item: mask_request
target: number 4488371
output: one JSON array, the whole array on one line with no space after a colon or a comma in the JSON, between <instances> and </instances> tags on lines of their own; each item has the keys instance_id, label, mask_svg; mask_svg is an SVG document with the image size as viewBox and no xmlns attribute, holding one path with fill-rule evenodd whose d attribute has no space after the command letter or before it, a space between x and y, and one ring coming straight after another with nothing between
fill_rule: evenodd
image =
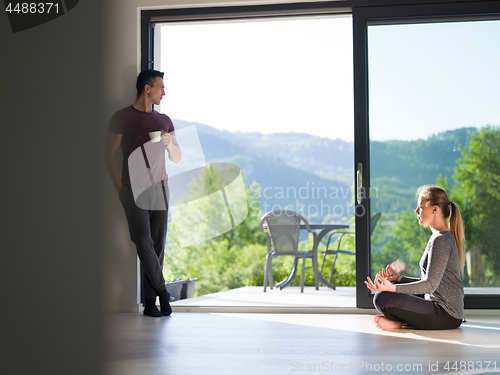
<instances>
[{"instance_id":1,"label":"number 4488371","mask_svg":"<svg viewBox=\"0 0 500 375\"><path fill-rule=\"evenodd\" d=\"M447 361L444 366L444 370L451 371L469 371L488 370L490 367L496 369L496 361L454 361L456 362Z\"/></svg>"},{"instance_id":2,"label":"number 4488371","mask_svg":"<svg viewBox=\"0 0 500 375\"><path fill-rule=\"evenodd\" d=\"M7 4L5 11L9 13L27 14L28 13L48 13L52 12L59 13L59 3L41 3L31 2L29 3L11 3Z\"/></svg>"}]
</instances>

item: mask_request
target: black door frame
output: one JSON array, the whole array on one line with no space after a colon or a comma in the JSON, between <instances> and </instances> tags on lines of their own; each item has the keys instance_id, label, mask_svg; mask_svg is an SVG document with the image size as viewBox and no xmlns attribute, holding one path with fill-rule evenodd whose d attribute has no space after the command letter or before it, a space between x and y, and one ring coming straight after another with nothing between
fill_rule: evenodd
<instances>
[{"instance_id":1,"label":"black door frame","mask_svg":"<svg viewBox=\"0 0 500 375\"><path fill-rule=\"evenodd\" d=\"M372 294L362 282L371 274L369 222L370 212L370 174L369 123L368 112L369 108L368 87L368 50L367 29L369 25L390 25L414 23L466 21L495 20L500 19L500 2L486 1L482 2L466 2L393 6L363 7L354 7L353 12L354 77L355 142L355 166L361 165L362 182L361 186L356 185L356 189L362 188L364 193L360 203L360 212L366 212L363 216L356 217L356 240L357 284L356 288L357 308L364 308L373 307ZM465 309L500 309L500 295L465 295Z\"/></svg>"}]
</instances>

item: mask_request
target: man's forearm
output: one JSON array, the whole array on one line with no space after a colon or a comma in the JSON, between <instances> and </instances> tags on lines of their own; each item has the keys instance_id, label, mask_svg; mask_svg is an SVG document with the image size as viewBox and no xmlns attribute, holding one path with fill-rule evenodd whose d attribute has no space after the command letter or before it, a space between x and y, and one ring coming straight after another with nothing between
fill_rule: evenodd
<instances>
[{"instance_id":1,"label":"man's forearm","mask_svg":"<svg viewBox=\"0 0 500 375\"><path fill-rule=\"evenodd\" d=\"M182 155L182 153L179 146L172 144L171 147L167 148L167 150L169 155L169 159L175 163L179 163L181 159Z\"/></svg>"}]
</instances>

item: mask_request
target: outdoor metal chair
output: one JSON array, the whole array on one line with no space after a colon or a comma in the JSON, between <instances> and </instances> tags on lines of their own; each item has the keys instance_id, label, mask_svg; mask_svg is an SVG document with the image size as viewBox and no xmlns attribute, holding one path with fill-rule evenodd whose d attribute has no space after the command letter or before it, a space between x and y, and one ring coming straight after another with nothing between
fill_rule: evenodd
<instances>
[{"instance_id":1,"label":"outdoor metal chair","mask_svg":"<svg viewBox=\"0 0 500 375\"><path fill-rule=\"evenodd\" d=\"M272 271L272 258L282 256L290 256L294 257L294 266L293 270L296 270L298 259L302 259L301 292L304 290L305 278L305 267L307 258L311 258L313 266L316 290L319 290L319 285L317 255L317 237L316 233L311 231L309 224L306 219L299 214L289 210L276 210L265 214L260 221L260 232L266 235L268 252L266 257L266 261L264 277L264 291L265 293L269 275L269 285L272 290L274 285ZM313 249L306 251L298 251L299 238L299 234L301 222L303 222L306 230L313 235ZM283 281L277 285L283 285L281 289L287 285L295 275L294 271Z\"/></svg>"},{"instance_id":2,"label":"outdoor metal chair","mask_svg":"<svg viewBox=\"0 0 500 375\"><path fill-rule=\"evenodd\" d=\"M331 283L331 279L333 275L336 261L339 254L351 255L355 255L356 253L351 251L343 250L341 248L341 242L343 237L348 234L353 234L356 232L334 232L329 235L327 242L326 249L327 250L323 251L324 255L322 266L320 272L321 275L325 264L326 256L329 255L335 255L329 277L327 282ZM382 214L379 212L373 216L370 220L370 236L371 236ZM329 248L330 243L332 236L336 235L340 233L337 249L331 250Z\"/></svg>"}]
</instances>

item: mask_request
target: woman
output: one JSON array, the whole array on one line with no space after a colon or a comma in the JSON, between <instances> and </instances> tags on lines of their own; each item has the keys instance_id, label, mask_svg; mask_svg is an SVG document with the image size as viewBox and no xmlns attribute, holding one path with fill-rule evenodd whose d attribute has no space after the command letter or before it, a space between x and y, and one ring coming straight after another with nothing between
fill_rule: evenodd
<instances>
[{"instance_id":1,"label":"woman","mask_svg":"<svg viewBox=\"0 0 500 375\"><path fill-rule=\"evenodd\" d=\"M415 211L420 225L431 228L433 233L420 260L421 279L401 276L390 265L377 274L374 281L369 278L365 283L369 289L375 292L374 305L383 315L374 317L375 325L379 328L385 330L401 328L405 324L418 329L425 329L430 330L459 328L464 318L463 304L464 291L461 279L461 272L464 266L464 248L465 242L463 226L460 212L456 204L452 203L444 190L436 186L426 185L420 188L418 192L418 206Z\"/></svg>"}]
</instances>

